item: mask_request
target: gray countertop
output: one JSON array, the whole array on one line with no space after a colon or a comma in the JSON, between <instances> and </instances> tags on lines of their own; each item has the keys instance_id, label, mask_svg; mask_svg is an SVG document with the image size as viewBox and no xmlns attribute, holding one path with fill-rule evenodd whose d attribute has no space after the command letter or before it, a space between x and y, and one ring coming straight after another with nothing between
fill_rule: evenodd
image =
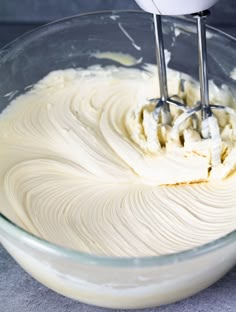
<instances>
[{"instance_id":1,"label":"gray countertop","mask_svg":"<svg viewBox=\"0 0 236 312\"><path fill-rule=\"evenodd\" d=\"M40 284L23 271L0 245L0 312L13 312L17 311L24 312L74 312L78 311L85 312L97 312L106 311L105 309L89 306L66 298L57 294ZM70 0L72 6L68 6L68 1L64 0L45 0L41 1L33 0L21 0L21 8L28 8L28 12L24 9L21 14L17 14L18 10L17 6L18 0L0 0L0 46L2 46L20 34L33 28L42 23L51 19L63 17L65 12L67 15L84 12L89 10L106 9L117 8L115 9L135 8L133 1L125 0L95 0L91 1L89 6L87 1L77 0ZM146 311L169 312L236 312L236 267L219 282L202 292L188 299L178 303L160 308L150 309ZM214 9L213 15L209 23L235 36L236 36L236 0L222 0ZM50 7L56 9L50 11ZM45 7L47 2L48 8Z\"/></svg>"}]
</instances>

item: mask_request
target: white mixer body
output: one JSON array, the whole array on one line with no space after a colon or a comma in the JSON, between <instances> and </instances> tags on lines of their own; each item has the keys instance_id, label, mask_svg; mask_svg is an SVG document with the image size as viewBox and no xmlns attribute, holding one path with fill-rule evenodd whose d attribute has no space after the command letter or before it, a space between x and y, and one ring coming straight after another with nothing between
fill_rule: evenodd
<instances>
[{"instance_id":1,"label":"white mixer body","mask_svg":"<svg viewBox=\"0 0 236 312\"><path fill-rule=\"evenodd\" d=\"M135 0L138 5L145 11L146 11L150 13L162 15L182 15L191 14L203 11L208 9L215 4L219 0Z\"/></svg>"}]
</instances>

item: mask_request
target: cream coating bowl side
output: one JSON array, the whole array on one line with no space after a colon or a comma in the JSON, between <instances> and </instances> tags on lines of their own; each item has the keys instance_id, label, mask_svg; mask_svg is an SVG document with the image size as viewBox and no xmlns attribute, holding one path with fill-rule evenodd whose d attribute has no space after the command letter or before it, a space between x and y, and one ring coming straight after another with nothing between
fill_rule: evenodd
<instances>
[{"instance_id":1,"label":"cream coating bowl side","mask_svg":"<svg viewBox=\"0 0 236 312\"><path fill-rule=\"evenodd\" d=\"M14 224L14 216L6 216L0 215L0 241L7 250L22 267L36 279L48 287L64 295L87 303L109 308L142 308L163 305L188 297L209 286L220 278L236 264L236 231L219 240L192 250L172 255L142 258L119 258L99 257L59 247L34 236ZM150 14L135 12L106 12L78 16L49 24L18 39L3 49L1 53L0 70L1 83L0 87L1 111L5 108L14 97L25 92L28 88L53 70L70 68L85 67L95 64L107 65L116 64L110 60L96 60L92 55L97 52L120 52L131 55L136 59L143 59L143 63L155 63L155 53L152 18ZM194 22L181 18L169 18L164 20L164 30L167 49L171 52L171 58L170 67L198 78L196 28ZM229 77L236 64L236 43L235 39L213 29L208 29L209 61L210 78L218 85L225 84L235 91L235 81ZM130 40L121 29L120 24L134 40ZM134 66L141 67L142 62ZM183 63L183 52L185 56Z\"/></svg>"}]
</instances>

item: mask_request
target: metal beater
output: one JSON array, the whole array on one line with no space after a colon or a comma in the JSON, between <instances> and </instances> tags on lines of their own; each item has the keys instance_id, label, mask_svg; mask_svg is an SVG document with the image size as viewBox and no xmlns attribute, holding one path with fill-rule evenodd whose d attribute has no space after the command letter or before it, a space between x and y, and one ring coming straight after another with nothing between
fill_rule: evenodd
<instances>
[{"instance_id":1,"label":"metal beater","mask_svg":"<svg viewBox=\"0 0 236 312\"><path fill-rule=\"evenodd\" d=\"M212 166L215 166L221 163L221 141L220 130L217 119L213 114L213 110L223 110L235 116L234 110L224 106L210 104L209 97L209 88L207 64L207 52L206 29L206 19L210 12L206 10L219 0L136 0L137 4L143 9L148 12L153 13L156 47L159 80L160 98L150 100L150 102L155 103L155 108L153 112L154 119L158 122L161 114L161 123L171 125L174 136L178 133L179 128L184 121L191 117L195 117L196 113L201 112L202 125L201 128L201 135L203 139L212 139ZM197 20L198 47L199 61L200 98L200 100L196 106L189 108L184 104L169 97L167 83L167 75L164 48L164 44L162 26L162 15L181 15L184 14L192 14ZM170 105L176 106L183 110L183 112L173 123L170 112Z\"/></svg>"}]
</instances>

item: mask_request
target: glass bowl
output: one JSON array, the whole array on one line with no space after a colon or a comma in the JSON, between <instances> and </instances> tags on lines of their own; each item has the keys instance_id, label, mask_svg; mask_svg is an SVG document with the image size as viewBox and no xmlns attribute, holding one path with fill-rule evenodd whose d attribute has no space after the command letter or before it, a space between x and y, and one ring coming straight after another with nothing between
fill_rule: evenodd
<instances>
[{"instance_id":1,"label":"glass bowl","mask_svg":"<svg viewBox=\"0 0 236 312\"><path fill-rule=\"evenodd\" d=\"M177 301L190 296L209 286L218 280L236 264L236 231L218 240L191 250L175 254L142 258L121 258L101 257L63 248L34 236L18 226L11 216L0 214L0 242L12 256L26 271L43 284L57 292L71 298L87 303L103 307L116 308L144 308L163 305ZM53 70L70 68L85 67L95 64L100 64L104 66L114 64L111 59L97 59L92 56L97 52L119 52L130 55L137 59L143 58L143 62L133 66L141 67L143 63L155 63L155 50L152 15L139 12L103 12L78 16L49 24L23 36L13 42L3 49L0 54L0 109L3 110L13 98L25 92L31 86ZM169 67L198 78L196 25L194 21L183 18L164 18L164 31L166 48L172 53ZM234 38L212 28L208 28L209 76L218 85L226 84L234 93L236 88L235 83L230 74L236 66L236 42ZM133 38L134 42L122 31L120 26Z\"/></svg>"}]
</instances>

